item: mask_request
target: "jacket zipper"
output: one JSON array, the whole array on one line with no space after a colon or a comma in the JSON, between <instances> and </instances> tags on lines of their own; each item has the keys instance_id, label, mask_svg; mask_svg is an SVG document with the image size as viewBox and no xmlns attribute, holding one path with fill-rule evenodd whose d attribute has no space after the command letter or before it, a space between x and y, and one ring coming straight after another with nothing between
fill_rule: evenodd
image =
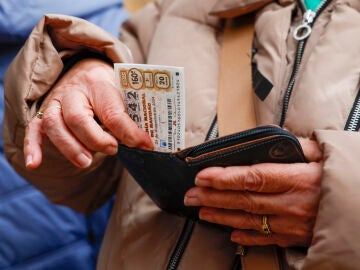
<instances>
[{"instance_id":1,"label":"jacket zipper","mask_svg":"<svg viewBox=\"0 0 360 270\"><path fill-rule=\"evenodd\" d=\"M299 0L301 8L303 12L303 19L301 24L295 28L293 35L294 38L299 41L297 48L295 61L292 73L290 79L289 83L284 96L282 113L279 126L283 127L286 115L288 108L291 95L296 79L299 70L307 39L310 35L312 31L312 27L318 17L331 1L332 0L324 0L319 4L318 8L314 11L308 9L306 10L303 0Z\"/></svg>"},{"instance_id":2,"label":"jacket zipper","mask_svg":"<svg viewBox=\"0 0 360 270\"><path fill-rule=\"evenodd\" d=\"M288 107L291 94L301 62L307 38L310 36L312 30L311 28L319 15L326 7L330 2L332 0L325 0L320 3L316 11L306 10L304 3L301 1L301 7L303 11L303 21L301 25L295 28L294 33L294 39L299 40L295 62L290 81L285 93L282 114L280 122L280 126L282 127L284 123L285 117ZM192 234L196 222L187 218L182 232L170 259L167 268L169 270L174 270L178 268L179 263ZM354 131L359 129L360 125L360 89L345 128L347 130ZM206 137L206 141L218 137L218 131L217 118L215 117ZM244 248L240 245L241 252L238 252L236 258L239 259L239 255L244 256L246 252ZM242 266L239 261L235 259L234 268L235 269Z\"/></svg>"},{"instance_id":3,"label":"jacket zipper","mask_svg":"<svg viewBox=\"0 0 360 270\"><path fill-rule=\"evenodd\" d=\"M175 248L170 258L167 268L167 270L173 270L177 269L178 266L184 252L191 237L196 222L195 221L190 219L186 219L182 232L179 238ZM211 125L206 137L205 141L218 137L218 132L217 117L215 117Z\"/></svg>"},{"instance_id":4,"label":"jacket zipper","mask_svg":"<svg viewBox=\"0 0 360 270\"><path fill-rule=\"evenodd\" d=\"M177 269L178 265L187 245L191 237L191 235L195 225L195 221L188 219L187 218L183 229L179 239L169 261L167 268L169 270L173 270Z\"/></svg>"},{"instance_id":5,"label":"jacket zipper","mask_svg":"<svg viewBox=\"0 0 360 270\"><path fill-rule=\"evenodd\" d=\"M358 131L360 127L360 88L354 103L351 111L344 129L348 131Z\"/></svg>"}]
</instances>

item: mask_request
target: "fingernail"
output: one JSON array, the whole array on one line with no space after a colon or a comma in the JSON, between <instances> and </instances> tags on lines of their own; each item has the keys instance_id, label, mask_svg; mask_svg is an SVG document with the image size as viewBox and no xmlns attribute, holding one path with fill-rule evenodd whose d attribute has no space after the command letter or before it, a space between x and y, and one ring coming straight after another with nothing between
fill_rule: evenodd
<instances>
[{"instance_id":1,"label":"fingernail","mask_svg":"<svg viewBox=\"0 0 360 270\"><path fill-rule=\"evenodd\" d=\"M198 198L194 197L189 197L185 196L184 200L184 204L188 206L196 206L200 205L200 200Z\"/></svg>"},{"instance_id":2,"label":"fingernail","mask_svg":"<svg viewBox=\"0 0 360 270\"><path fill-rule=\"evenodd\" d=\"M213 219L213 215L210 213L206 211L200 211L199 214L199 218L203 220L210 221L214 220Z\"/></svg>"},{"instance_id":3,"label":"fingernail","mask_svg":"<svg viewBox=\"0 0 360 270\"><path fill-rule=\"evenodd\" d=\"M153 145L145 144L141 144L139 147L140 149L147 150L151 151L154 150L154 146Z\"/></svg>"},{"instance_id":4,"label":"fingernail","mask_svg":"<svg viewBox=\"0 0 360 270\"><path fill-rule=\"evenodd\" d=\"M210 181L196 177L195 180L195 184L198 186L202 186L206 187L210 186Z\"/></svg>"},{"instance_id":5,"label":"fingernail","mask_svg":"<svg viewBox=\"0 0 360 270\"><path fill-rule=\"evenodd\" d=\"M27 155L26 160L26 167L30 167L28 166L32 165L33 159L32 155Z\"/></svg>"},{"instance_id":6,"label":"fingernail","mask_svg":"<svg viewBox=\"0 0 360 270\"><path fill-rule=\"evenodd\" d=\"M78 155L77 159L77 163L79 164L81 168L84 168L89 167L92 161L92 159L91 159L83 153L79 154L81 155Z\"/></svg>"},{"instance_id":7,"label":"fingernail","mask_svg":"<svg viewBox=\"0 0 360 270\"><path fill-rule=\"evenodd\" d=\"M231 235L231 241L233 242L237 242L241 241L241 239L242 237L235 232L237 231L233 231L233 233Z\"/></svg>"},{"instance_id":8,"label":"fingernail","mask_svg":"<svg viewBox=\"0 0 360 270\"><path fill-rule=\"evenodd\" d=\"M113 146L107 146L104 151L105 154L111 155L115 155L117 153L118 149L117 147Z\"/></svg>"}]
</instances>

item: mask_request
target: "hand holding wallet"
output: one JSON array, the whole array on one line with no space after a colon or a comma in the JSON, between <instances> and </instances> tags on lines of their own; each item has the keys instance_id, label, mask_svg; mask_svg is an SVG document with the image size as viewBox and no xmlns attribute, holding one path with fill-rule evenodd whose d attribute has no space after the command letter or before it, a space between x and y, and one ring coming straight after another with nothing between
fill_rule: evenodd
<instances>
[{"instance_id":1,"label":"hand holding wallet","mask_svg":"<svg viewBox=\"0 0 360 270\"><path fill-rule=\"evenodd\" d=\"M130 173L141 187L160 208L168 212L193 219L198 219L198 207L188 207L184 205L184 196L187 191L194 186L194 180L197 173L206 167L219 166L225 167L230 166L252 165L258 163L285 163L306 162L300 143L294 135L287 131L279 127L270 125L271 126L262 126L226 136L217 138L203 143L177 152L167 153L130 148L123 145L119 146L118 156Z\"/></svg>"}]
</instances>

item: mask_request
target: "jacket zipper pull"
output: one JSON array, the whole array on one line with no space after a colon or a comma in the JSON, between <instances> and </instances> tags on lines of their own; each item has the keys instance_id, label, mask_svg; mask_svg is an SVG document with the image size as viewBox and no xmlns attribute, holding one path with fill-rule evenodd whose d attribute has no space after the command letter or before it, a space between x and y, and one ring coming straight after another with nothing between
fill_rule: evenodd
<instances>
[{"instance_id":1,"label":"jacket zipper pull","mask_svg":"<svg viewBox=\"0 0 360 270\"><path fill-rule=\"evenodd\" d=\"M316 15L317 14L313 11L309 9L307 9L303 15L303 17L302 24L296 27L293 33L293 35L294 39L298 40L298 41L306 39L311 33L312 31L312 29L310 25L313 22Z\"/></svg>"}]
</instances>

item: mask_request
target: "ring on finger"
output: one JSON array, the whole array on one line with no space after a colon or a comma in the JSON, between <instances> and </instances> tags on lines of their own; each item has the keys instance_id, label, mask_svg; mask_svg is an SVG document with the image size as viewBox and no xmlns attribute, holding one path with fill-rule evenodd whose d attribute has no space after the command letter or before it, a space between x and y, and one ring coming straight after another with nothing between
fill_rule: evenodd
<instances>
[{"instance_id":1,"label":"ring on finger","mask_svg":"<svg viewBox=\"0 0 360 270\"><path fill-rule=\"evenodd\" d=\"M272 232L273 233L271 229L269 224L268 217L267 215L263 215L262 218L262 222L261 226L263 234L267 237L268 237L272 236Z\"/></svg>"},{"instance_id":2,"label":"ring on finger","mask_svg":"<svg viewBox=\"0 0 360 270\"><path fill-rule=\"evenodd\" d=\"M40 110L36 113L36 117L39 119L43 119L44 112Z\"/></svg>"},{"instance_id":3,"label":"ring on finger","mask_svg":"<svg viewBox=\"0 0 360 270\"><path fill-rule=\"evenodd\" d=\"M45 111L51 108L56 108L60 110L61 111L62 109L60 105L53 105L55 106L50 106L44 109L45 110L40 110L36 113L36 117L39 119L43 119L43 118Z\"/></svg>"}]
</instances>

